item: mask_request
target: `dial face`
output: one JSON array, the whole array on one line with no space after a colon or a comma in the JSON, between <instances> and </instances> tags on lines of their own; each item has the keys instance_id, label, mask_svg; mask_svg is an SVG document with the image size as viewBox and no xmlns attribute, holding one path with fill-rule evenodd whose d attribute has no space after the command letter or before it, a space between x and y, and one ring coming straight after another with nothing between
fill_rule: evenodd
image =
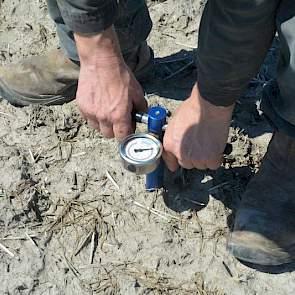
<instances>
[{"instance_id":1,"label":"dial face","mask_svg":"<svg viewBox=\"0 0 295 295\"><path fill-rule=\"evenodd\" d=\"M131 138L127 143L125 147L126 156L131 160L133 161L140 162L147 162L157 158L158 155L160 150L159 144L157 143L157 139L152 139L148 137L134 137L136 138Z\"/></svg>"}]
</instances>

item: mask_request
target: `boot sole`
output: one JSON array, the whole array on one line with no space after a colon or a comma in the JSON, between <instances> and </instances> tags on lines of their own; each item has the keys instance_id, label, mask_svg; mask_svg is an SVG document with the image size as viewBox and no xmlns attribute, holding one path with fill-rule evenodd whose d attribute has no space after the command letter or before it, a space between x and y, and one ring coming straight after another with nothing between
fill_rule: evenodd
<instances>
[{"instance_id":1,"label":"boot sole","mask_svg":"<svg viewBox=\"0 0 295 295\"><path fill-rule=\"evenodd\" d=\"M295 261L295 257L291 255L286 254L285 250L279 251L279 248L276 254L271 251L270 252L264 251L258 247L251 247L246 245L245 241L239 241L239 239L234 238L232 233L230 233L229 238L227 244L227 248L228 252L239 260L262 266L277 266L290 263ZM294 253L295 249L295 244L289 249L288 253Z\"/></svg>"},{"instance_id":2,"label":"boot sole","mask_svg":"<svg viewBox=\"0 0 295 295\"><path fill-rule=\"evenodd\" d=\"M30 105L57 105L66 103L71 101L75 99L75 95L77 87L76 83L68 87L65 92L59 95L38 95L40 96L26 95L22 94L10 88L0 79L0 96L8 101L13 105L18 107Z\"/></svg>"}]
</instances>

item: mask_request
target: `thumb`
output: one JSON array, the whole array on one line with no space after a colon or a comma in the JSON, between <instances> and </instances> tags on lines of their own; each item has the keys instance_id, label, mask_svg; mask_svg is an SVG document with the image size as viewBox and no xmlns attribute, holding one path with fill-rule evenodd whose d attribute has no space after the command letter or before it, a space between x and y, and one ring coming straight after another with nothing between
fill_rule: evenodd
<instances>
[{"instance_id":1,"label":"thumb","mask_svg":"<svg viewBox=\"0 0 295 295\"><path fill-rule=\"evenodd\" d=\"M169 152L164 151L162 156L167 166L170 171L175 172L178 168L179 166L177 158L171 153Z\"/></svg>"}]
</instances>

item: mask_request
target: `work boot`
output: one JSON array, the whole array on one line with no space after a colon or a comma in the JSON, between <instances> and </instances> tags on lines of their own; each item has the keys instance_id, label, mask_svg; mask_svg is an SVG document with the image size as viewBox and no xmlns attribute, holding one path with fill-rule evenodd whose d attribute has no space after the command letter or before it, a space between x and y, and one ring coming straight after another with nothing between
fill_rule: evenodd
<instances>
[{"instance_id":1,"label":"work boot","mask_svg":"<svg viewBox=\"0 0 295 295\"><path fill-rule=\"evenodd\" d=\"M291 262L295 260L295 140L281 133L276 133L272 139L260 170L256 176L251 180L242 198L241 205L237 212L234 225L233 232L230 234L227 247L230 253L240 260L264 266L279 265Z\"/></svg>"},{"instance_id":2,"label":"work boot","mask_svg":"<svg viewBox=\"0 0 295 295\"><path fill-rule=\"evenodd\" d=\"M15 63L8 66L0 67L0 96L6 99L12 104L16 106L23 106L33 104L41 104L46 105L61 104L74 99L76 93L80 67L79 62L75 62L65 57L61 50L54 50L43 56L34 56L21 62ZM129 52L124 55L125 61L140 82L146 78L152 72L153 64L153 55L152 51L144 41L140 46Z\"/></svg>"}]
</instances>

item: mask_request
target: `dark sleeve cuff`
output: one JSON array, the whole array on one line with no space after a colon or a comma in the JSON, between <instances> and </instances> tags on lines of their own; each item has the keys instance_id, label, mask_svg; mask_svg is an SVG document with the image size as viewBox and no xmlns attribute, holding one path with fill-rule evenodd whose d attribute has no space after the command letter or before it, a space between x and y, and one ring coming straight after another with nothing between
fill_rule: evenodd
<instances>
[{"instance_id":1,"label":"dark sleeve cuff","mask_svg":"<svg viewBox=\"0 0 295 295\"><path fill-rule=\"evenodd\" d=\"M230 88L228 85L222 85L222 83L219 84L218 88L216 88L216 83L213 82L215 81L206 81L202 80L198 80L198 88L200 93L202 97L203 98L212 104L216 106L221 106L226 107L234 104L238 98L239 98L246 92L247 88L245 85L234 85L232 84Z\"/></svg>"},{"instance_id":2,"label":"dark sleeve cuff","mask_svg":"<svg viewBox=\"0 0 295 295\"><path fill-rule=\"evenodd\" d=\"M89 34L99 33L105 30L111 26L115 21L117 17L118 11L118 4L117 0L95 0L97 1L89 0L57 0L59 8L61 12L64 21L67 26L74 32Z\"/></svg>"}]
</instances>

